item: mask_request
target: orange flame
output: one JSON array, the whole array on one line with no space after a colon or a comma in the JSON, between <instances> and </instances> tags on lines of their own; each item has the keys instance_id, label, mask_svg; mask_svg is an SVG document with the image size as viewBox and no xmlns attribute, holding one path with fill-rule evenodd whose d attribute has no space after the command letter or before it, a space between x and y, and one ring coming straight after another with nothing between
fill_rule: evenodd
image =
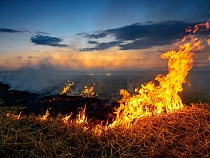
<instances>
[{"instance_id":1,"label":"orange flame","mask_svg":"<svg viewBox=\"0 0 210 158\"><path fill-rule=\"evenodd\" d=\"M50 114L48 109L47 108L45 115L44 114L41 118L41 120L46 120Z\"/></svg>"},{"instance_id":2,"label":"orange flame","mask_svg":"<svg viewBox=\"0 0 210 158\"><path fill-rule=\"evenodd\" d=\"M11 113L7 113L6 116L7 118L11 117L15 120L16 120L20 119L22 112L22 111L17 115Z\"/></svg>"},{"instance_id":3,"label":"orange flame","mask_svg":"<svg viewBox=\"0 0 210 158\"><path fill-rule=\"evenodd\" d=\"M66 116L62 118L63 123L68 123L69 120L72 115L72 112L71 114Z\"/></svg>"},{"instance_id":4,"label":"orange flame","mask_svg":"<svg viewBox=\"0 0 210 158\"><path fill-rule=\"evenodd\" d=\"M76 121L76 123L80 124L84 123L88 124L86 115L85 110L86 112L86 107L85 105L84 109L81 110L77 116Z\"/></svg>"},{"instance_id":5,"label":"orange flame","mask_svg":"<svg viewBox=\"0 0 210 158\"><path fill-rule=\"evenodd\" d=\"M119 102L120 106L116 111L116 118L110 127L117 125L123 125L127 127L131 126L135 119L140 118L145 116L149 116L158 115L162 113L170 113L176 110L180 109L184 106L180 97L178 94L179 92L183 91L182 84L186 82L186 77L189 71L192 67L192 61L193 51L202 49L201 42L198 38L193 36L194 35L190 35L184 37L178 45L178 51L171 50L161 55L161 59L168 59L168 73L166 76L160 75L156 75L155 82L151 81L145 85L141 85L141 88L135 88L135 94L131 95L125 90L121 90L120 93L123 97ZM195 25L193 32L194 33L202 27L201 31L209 29L209 21L203 24L199 24ZM186 29L190 32L190 28Z\"/></svg>"},{"instance_id":6,"label":"orange flame","mask_svg":"<svg viewBox=\"0 0 210 158\"><path fill-rule=\"evenodd\" d=\"M210 47L210 39L208 39L207 42Z\"/></svg>"},{"instance_id":7,"label":"orange flame","mask_svg":"<svg viewBox=\"0 0 210 158\"><path fill-rule=\"evenodd\" d=\"M95 82L89 89L86 85L84 88L84 90L80 93L80 97L81 96L85 98L87 97L92 98L97 96L98 94L94 92Z\"/></svg>"},{"instance_id":8,"label":"orange flame","mask_svg":"<svg viewBox=\"0 0 210 158\"><path fill-rule=\"evenodd\" d=\"M199 29L200 31L209 30L210 28L210 23L208 21L205 23L203 23L195 25L194 28L193 33L196 33Z\"/></svg>"},{"instance_id":9,"label":"orange flame","mask_svg":"<svg viewBox=\"0 0 210 158\"><path fill-rule=\"evenodd\" d=\"M74 84L73 81L72 83L69 83L65 86L64 85L63 90L59 93L62 94L60 95L65 94L70 90L71 86L75 85ZM69 80L67 81L69 82Z\"/></svg>"}]
</instances>

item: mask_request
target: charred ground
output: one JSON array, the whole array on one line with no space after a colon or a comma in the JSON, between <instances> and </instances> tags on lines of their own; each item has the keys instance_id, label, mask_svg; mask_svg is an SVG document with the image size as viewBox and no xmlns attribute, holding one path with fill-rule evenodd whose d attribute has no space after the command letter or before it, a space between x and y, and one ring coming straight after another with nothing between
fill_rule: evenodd
<instances>
[{"instance_id":1,"label":"charred ground","mask_svg":"<svg viewBox=\"0 0 210 158\"><path fill-rule=\"evenodd\" d=\"M68 114L72 113L72 116L76 116L80 110L85 108L86 106L86 113L87 117L93 120L107 120L107 119L111 120L113 116L113 112L114 108L119 106L120 105L116 102L109 102L108 100L104 100L95 98L84 98L80 96L68 96L64 94L65 95L55 95L43 96L38 94L25 91L15 90L11 90L9 85L0 83L0 96L1 102L0 106L18 106L19 108L19 112L23 111L22 112L22 114L24 114L28 115L32 113L36 115L44 115L47 109L49 110L50 114L50 116L55 117L59 114L66 115L70 115Z\"/></svg>"}]
</instances>

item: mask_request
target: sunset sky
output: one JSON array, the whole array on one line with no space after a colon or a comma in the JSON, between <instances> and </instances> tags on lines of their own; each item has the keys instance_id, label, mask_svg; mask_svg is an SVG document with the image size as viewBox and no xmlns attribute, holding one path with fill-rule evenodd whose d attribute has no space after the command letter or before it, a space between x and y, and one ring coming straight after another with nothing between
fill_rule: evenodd
<instances>
[{"instance_id":1,"label":"sunset sky","mask_svg":"<svg viewBox=\"0 0 210 158\"><path fill-rule=\"evenodd\" d=\"M189 26L193 27L197 23L210 21L210 4L209 0L195 0L183 1L161 0L63 0L0 0L0 70L12 70L30 68L41 70L47 69L64 70L139 70L162 69L167 67L167 61L161 59L160 55L171 48L172 44L186 35L185 29ZM195 67L210 70L210 61L208 60L210 53L210 47L205 47L202 52L197 52L194 58L194 63ZM210 32L206 32L201 38L209 38Z\"/></svg>"}]
</instances>

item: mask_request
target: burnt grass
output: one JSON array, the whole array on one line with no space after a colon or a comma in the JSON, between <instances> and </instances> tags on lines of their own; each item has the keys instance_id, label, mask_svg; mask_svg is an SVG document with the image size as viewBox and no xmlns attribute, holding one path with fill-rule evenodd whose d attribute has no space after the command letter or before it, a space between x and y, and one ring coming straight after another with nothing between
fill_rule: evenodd
<instances>
[{"instance_id":1,"label":"burnt grass","mask_svg":"<svg viewBox=\"0 0 210 158\"><path fill-rule=\"evenodd\" d=\"M28 91L10 90L10 89L9 85L0 83L0 98L2 99L0 107L1 106L20 106L19 113L21 110L22 114L28 115L31 114L40 115L44 115L47 109L49 110L51 116L54 117L58 116L58 114L67 115L69 115L71 112L73 117L77 117L76 116L79 112L80 111L86 107L86 114L89 119L96 120L112 120L113 112L114 108L119 106L120 105L116 102L109 102L108 100L104 100L95 98L84 98L79 96L75 96L59 95L42 96L34 93L26 92Z\"/></svg>"},{"instance_id":2,"label":"burnt grass","mask_svg":"<svg viewBox=\"0 0 210 158\"><path fill-rule=\"evenodd\" d=\"M76 96L72 97L63 95L41 96L40 95L24 91L10 90L8 85L4 84L0 84L0 157L85 157L173 157L210 157L210 105L207 103L198 103L187 106L182 109L170 114L163 114L159 116L155 116L147 117L136 120L132 127L128 128L120 126L102 131L100 136L95 134L91 128L94 123L106 122L107 120L111 122L113 118L113 108L119 106L117 102L111 102L95 98L84 98ZM73 113L73 119L76 115L85 106L89 124L78 124L74 122L63 123L62 118L66 115ZM47 120L41 121L40 117L45 114L46 109L49 109L50 115ZM18 120L17 117L20 112L22 112ZM83 128L88 126L91 126L86 130Z\"/></svg>"}]
</instances>

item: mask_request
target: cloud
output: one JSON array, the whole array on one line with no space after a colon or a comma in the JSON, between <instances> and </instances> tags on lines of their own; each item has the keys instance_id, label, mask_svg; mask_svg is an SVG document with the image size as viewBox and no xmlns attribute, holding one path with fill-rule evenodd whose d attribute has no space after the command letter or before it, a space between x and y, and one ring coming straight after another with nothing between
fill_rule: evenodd
<instances>
[{"instance_id":1,"label":"cloud","mask_svg":"<svg viewBox=\"0 0 210 158\"><path fill-rule=\"evenodd\" d=\"M119 45L121 43L118 41L110 41L112 42L103 43L99 43L95 46L97 47L91 48L83 48L79 50L81 51L87 51L100 50L104 50L112 47L115 46Z\"/></svg>"},{"instance_id":2,"label":"cloud","mask_svg":"<svg viewBox=\"0 0 210 158\"><path fill-rule=\"evenodd\" d=\"M69 45L59 43L63 41L63 39L56 37L44 36L39 34L35 36L32 36L31 38L31 42L36 44L37 45L43 45L57 47L66 47Z\"/></svg>"},{"instance_id":3,"label":"cloud","mask_svg":"<svg viewBox=\"0 0 210 158\"><path fill-rule=\"evenodd\" d=\"M37 57L28 56L28 58L35 58Z\"/></svg>"},{"instance_id":4,"label":"cloud","mask_svg":"<svg viewBox=\"0 0 210 158\"><path fill-rule=\"evenodd\" d=\"M88 34L90 33L85 34L85 37L90 38L98 39L99 38L104 38L105 37L110 33L106 32L96 32L93 34Z\"/></svg>"},{"instance_id":5,"label":"cloud","mask_svg":"<svg viewBox=\"0 0 210 158\"><path fill-rule=\"evenodd\" d=\"M99 44L99 42L95 41L88 41L88 44Z\"/></svg>"},{"instance_id":6,"label":"cloud","mask_svg":"<svg viewBox=\"0 0 210 158\"><path fill-rule=\"evenodd\" d=\"M4 28L0 28L0 32L5 33L18 33L23 31L13 30L15 29Z\"/></svg>"},{"instance_id":7,"label":"cloud","mask_svg":"<svg viewBox=\"0 0 210 158\"><path fill-rule=\"evenodd\" d=\"M49 33L40 31L37 31L36 34L39 35L49 35Z\"/></svg>"},{"instance_id":8,"label":"cloud","mask_svg":"<svg viewBox=\"0 0 210 158\"><path fill-rule=\"evenodd\" d=\"M137 23L118 28L105 30L97 32L91 33L93 34L88 33L84 33L80 34L89 39L93 39L104 38L108 36L109 35L115 37L114 41L111 41L100 43L96 41L90 40L87 42L90 44L96 44L96 46L91 48L83 48L79 50L84 51L102 50L110 48L114 46L119 46L119 49L123 50L142 49L146 49L155 46L160 46L169 45L176 41L177 39L181 39L184 35L186 35L185 29L190 26L190 27L194 27L195 23L188 23L181 21L171 21L157 22L157 23L149 21L150 22L142 23Z\"/></svg>"}]
</instances>

